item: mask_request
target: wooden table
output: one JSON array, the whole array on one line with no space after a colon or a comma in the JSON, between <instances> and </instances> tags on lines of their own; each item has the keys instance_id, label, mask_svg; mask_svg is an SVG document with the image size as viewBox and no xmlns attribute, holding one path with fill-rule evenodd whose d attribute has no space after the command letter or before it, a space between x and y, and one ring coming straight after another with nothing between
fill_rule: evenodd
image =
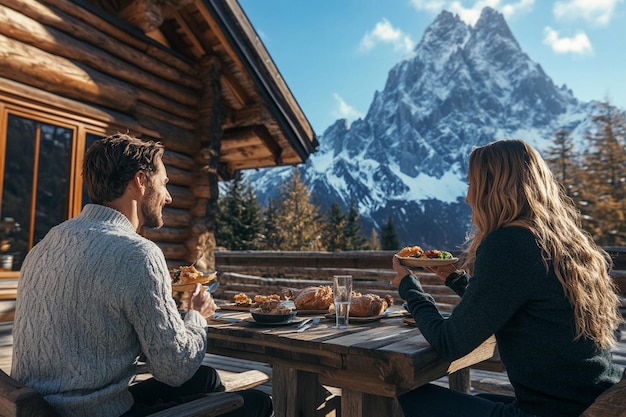
<instances>
[{"instance_id":1,"label":"wooden table","mask_svg":"<svg viewBox=\"0 0 626 417\"><path fill-rule=\"evenodd\" d=\"M334 321L323 319L319 325L300 333L294 325L279 327L263 327L244 320L226 323L209 320L208 343L208 352L233 357L270 363L272 367L272 393L276 417L302 416L307 417L333 415L325 406L327 392L322 386L341 387L341 417L382 416L403 416L395 397L403 393L458 370L490 358L494 354L495 338L491 338L470 354L452 363L443 361L426 341L417 328L404 325L402 312L391 310L390 317L369 323L351 323L348 330L333 329ZM246 319L250 317L249 313L228 313L218 310L221 319Z\"/></svg>"}]
</instances>

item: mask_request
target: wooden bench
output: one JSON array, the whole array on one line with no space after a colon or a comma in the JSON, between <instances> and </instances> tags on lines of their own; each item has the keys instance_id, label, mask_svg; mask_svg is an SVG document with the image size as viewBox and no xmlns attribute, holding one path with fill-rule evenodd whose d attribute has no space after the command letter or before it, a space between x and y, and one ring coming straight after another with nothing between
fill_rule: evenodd
<instances>
[{"instance_id":1,"label":"wooden bench","mask_svg":"<svg viewBox=\"0 0 626 417\"><path fill-rule=\"evenodd\" d=\"M202 364L216 369L227 392L234 392L252 388L268 383L270 380L271 367L267 365L250 361L235 361L231 358L222 357L218 355L207 354ZM150 378L151 376L145 363L139 363L138 368L137 375L132 383L136 383ZM227 362L231 362L230 366Z\"/></svg>"},{"instance_id":2,"label":"wooden bench","mask_svg":"<svg viewBox=\"0 0 626 417\"><path fill-rule=\"evenodd\" d=\"M0 417L60 417L48 402L35 390L24 385L7 375L4 371L0 370ZM228 392L210 394L203 398L175 406L152 415L152 417L198 417L202 416L209 417L218 416L241 407L243 403L243 399L239 394Z\"/></svg>"},{"instance_id":3,"label":"wooden bench","mask_svg":"<svg viewBox=\"0 0 626 417\"><path fill-rule=\"evenodd\" d=\"M580 417L626 417L626 377L622 381L612 387L600 395L589 408L588 407Z\"/></svg>"}]
</instances>

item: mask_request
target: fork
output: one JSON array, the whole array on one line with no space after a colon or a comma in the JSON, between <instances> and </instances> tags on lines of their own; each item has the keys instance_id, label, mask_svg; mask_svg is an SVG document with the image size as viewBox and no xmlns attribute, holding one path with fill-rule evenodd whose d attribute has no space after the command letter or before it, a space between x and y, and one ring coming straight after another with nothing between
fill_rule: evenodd
<instances>
[{"instance_id":1,"label":"fork","mask_svg":"<svg viewBox=\"0 0 626 417\"><path fill-rule=\"evenodd\" d=\"M298 332L303 332L308 329L319 324L321 320L321 318L317 317L315 318L307 324L301 327L296 331Z\"/></svg>"}]
</instances>

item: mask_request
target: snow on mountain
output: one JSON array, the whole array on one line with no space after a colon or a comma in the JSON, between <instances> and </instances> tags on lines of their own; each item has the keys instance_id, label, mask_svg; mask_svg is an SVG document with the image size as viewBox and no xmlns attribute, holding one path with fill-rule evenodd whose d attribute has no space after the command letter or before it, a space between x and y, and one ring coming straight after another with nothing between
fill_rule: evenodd
<instances>
[{"instance_id":1,"label":"snow on mountain","mask_svg":"<svg viewBox=\"0 0 626 417\"><path fill-rule=\"evenodd\" d=\"M391 68L383 92L376 92L366 116L348 126L346 120L338 120L326 129L319 139L320 149L299 169L317 204L326 209L335 201L345 209L354 201L364 223L364 232L373 227L379 229L391 216L402 244L417 244L429 248L457 248L463 241L470 227L471 212L464 200L466 191L467 159L472 147L502 138L523 138L541 150L551 144L556 130L567 129L577 138L588 127L593 103L580 103L566 86L557 87L543 69L523 52L500 13L490 8L484 8L475 26L467 26L457 15L444 11L430 24L414 51ZM260 200L264 206L277 195L280 186L291 174L291 168L273 168L247 174Z\"/></svg>"}]
</instances>

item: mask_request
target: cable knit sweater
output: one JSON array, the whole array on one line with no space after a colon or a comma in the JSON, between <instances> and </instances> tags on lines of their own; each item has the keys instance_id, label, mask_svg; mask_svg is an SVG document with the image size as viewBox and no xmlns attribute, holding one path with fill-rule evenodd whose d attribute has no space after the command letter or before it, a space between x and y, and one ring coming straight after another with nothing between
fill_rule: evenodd
<instances>
[{"instance_id":1,"label":"cable knit sweater","mask_svg":"<svg viewBox=\"0 0 626 417\"><path fill-rule=\"evenodd\" d=\"M416 275L407 275L401 282L399 289L400 296L407 301L410 311L423 335L441 356L449 360L454 360L468 353L495 332L500 355L514 389L518 406L528 413L544 417L577 417L602 392L619 381L622 371L612 362L609 350L599 348L587 337L574 340L576 334L573 310L553 270L546 271L535 237L527 230L519 227L506 227L491 232L478 248L473 277L452 274L445 283L463 297L449 318L445 319L439 314L431 296L424 292Z\"/></svg>"},{"instance_id":2,"label":"cable knit sweater","mask_svg":"<svg viewBox=\"0 0 626 417\"><path fill-rule=\"evenodd\" d=\"M12 376L26 385L37 389L63 416L102 417L120 416L132 406L133 400L127 386L136 372L136 360L142 352L146 355L149 368L156 379L171 385L180 385L191 377L200 366L206 350L206 321L198 312L190 312L182 321L171 295L171 283L164 255L157 245L137 234L127 218L115 210L99 205L87 205L79 216L54 227L28 254L22 266L18 288L15 320L13 330L14 342Z\"/></svg>"}]
</instances>

